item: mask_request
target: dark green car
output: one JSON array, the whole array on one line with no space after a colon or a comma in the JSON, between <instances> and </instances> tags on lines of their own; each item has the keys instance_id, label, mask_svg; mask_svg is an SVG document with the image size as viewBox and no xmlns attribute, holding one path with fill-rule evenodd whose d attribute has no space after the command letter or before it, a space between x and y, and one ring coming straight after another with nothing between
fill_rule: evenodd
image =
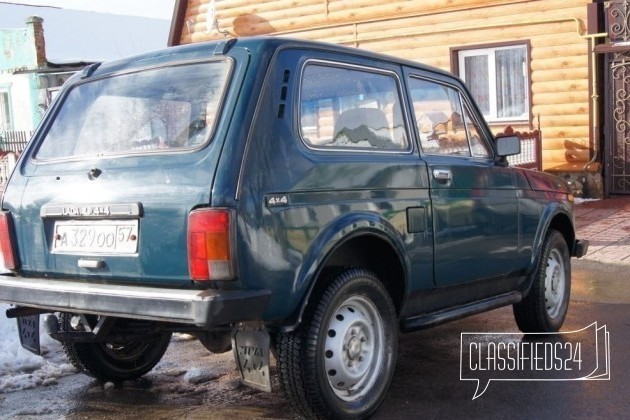
<instances>
[{"instance_id":1,"label":"dark green car","mask_svg":"<svg viewBox=\"0 0 630 420\"><path fill-rule=\"evenodd\" d=\"M450 74L414 63L350 48L279 38L251 38L177 47L119 61L90 66L67 83L21 157L5 191L0 220L0 247L7 274L0 275L0 300L14 304L6 315L18 319L23 345L37 353L40 314L48 334L61 341L72 363L85 373L109 382L136 378L150 371L163 355L173 332L193 333L212 353L233 350L245 384L270 391L269 354L273 350L282 388L299 412L306 417L366 417L375 411L383 399L394 372L399 331L408 332L506 305L513 305L517 326L524 332L558 331L567 313L571 279L571 256L582 257L588 245L575 239L572 196L562 181L543 173L508 166L507 156L520 153L517 137L494 138L462 82Z\"/></svg>"}]
</instances>

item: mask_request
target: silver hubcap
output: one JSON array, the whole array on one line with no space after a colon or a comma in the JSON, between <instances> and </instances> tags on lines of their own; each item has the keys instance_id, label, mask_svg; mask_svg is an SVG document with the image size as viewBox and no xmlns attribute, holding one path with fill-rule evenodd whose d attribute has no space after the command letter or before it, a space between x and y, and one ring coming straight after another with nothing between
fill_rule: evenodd
<instances>
[{"instance_id":1,"label":"silver hubcap","mask_svg":"<svg viewBox=\"0 0 630 420\"><path fill-rule=\"evenodd\" d=\"M351 401L361 397L371 389L375 382L384 360L384 341L383 322L377 308L369 299L359 296L354 296L343 302L334 312L327 329L324 351L326 375L332 390L336 396L346 401Z\"/></svg>"},{"instance_id":2,"label":"silver hubcap","mask_svg":"<svg viewBox=\"0 0 630 420\"><path fill-rule=\"evenodd\" d=\"M552 318L556 318L559 314L565 299L565 290L566 282L564 261L559 250L553 249L550 254L547 263L545 278L545 294L546 308L548 315Z\"/></svg>"}]
</instances>

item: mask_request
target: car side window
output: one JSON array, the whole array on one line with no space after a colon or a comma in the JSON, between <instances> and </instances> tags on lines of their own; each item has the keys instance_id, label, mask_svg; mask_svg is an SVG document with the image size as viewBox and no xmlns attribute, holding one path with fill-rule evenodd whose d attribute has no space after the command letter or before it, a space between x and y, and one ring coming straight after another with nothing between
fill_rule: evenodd
<instances>
[{"instance_id":1,"label":"car side window","mask_svg":"<svg viewBox=\"0 0 630 420\"><path fill-rule=\"evenodd\" d=\"M395 74L351 66L344 66L320 61L307 63L303 70L300 97L300 127L302 138L307 145L314 148L357 149L403 151L410 149L403 118L399 84Z\"/></svg>"},{"instance_id":2,"label":"car side window","mask_svg":"<svg viewBox=\"0 0 630 420\"><path fill-rule=\"evenodd\" d=\"M491 157L490 149L481 136L480 128L471 115L469 108L462 101L459 91L452 87L428 80L412 77L410 81L411 98L413 103L413 112L423 153L432 154L483 157Z\"/></svg>"}]
</instances>

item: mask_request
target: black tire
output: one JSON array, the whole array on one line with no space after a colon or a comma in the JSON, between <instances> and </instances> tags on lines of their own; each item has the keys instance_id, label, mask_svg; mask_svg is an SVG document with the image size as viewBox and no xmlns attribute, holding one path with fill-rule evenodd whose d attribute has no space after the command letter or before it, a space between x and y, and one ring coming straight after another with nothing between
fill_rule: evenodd
<instances>
[{"instance_id":1,"label":"black tire","mask_svg":"<svg viewBox=\"0 0 630 420\"><path fill-rule=\"evenodd\" d=\"M150 371L161 359L168 347L171 337L171 333L165 333L140 339L121 342L108 341L104 342L90 342L86 343L74 342L62 342L62 347L72 364L80 371L104 382L111 381L116 382L138 378ZM71 327L71 319L77 314L61 313L59 318L61 331L77 331ZM96 317L86 316L91 320L96 321Z\"/></svg>"},{"instance_id":2,"label":"black tire","mask_svg":"<svg viewBox=\"0 0 630 420\"><path fill-rule=\"evenodd\" d=\"M533 280L531 288L528 294L520 303L513 305L513 310L516 322L521 331L528 333L541 332L556 332L561 328L566 316L570 299L571 277L571 271L570 254L566 241L561 233L555 230L550 230L547 235L543 244L537 268L533 275Z\"/></svg>"},{"instance_id":3,"label":"black tire","mask_svg":"<svg viewBox=\"0 0 630 420\"><path fill-rule=\"evenodd\" d=\"M331 282L322 293L312 297L299 329L293 332L279 335L277 350L278 356L277 363L281 384L286 396L300 415L309 418L365 418L374 412L380 405L389 387L395 368L398 339L398 328L396 311L387 290L372 272L361 269L348 269L333 277Z\"/></svg>"}]
</instances>

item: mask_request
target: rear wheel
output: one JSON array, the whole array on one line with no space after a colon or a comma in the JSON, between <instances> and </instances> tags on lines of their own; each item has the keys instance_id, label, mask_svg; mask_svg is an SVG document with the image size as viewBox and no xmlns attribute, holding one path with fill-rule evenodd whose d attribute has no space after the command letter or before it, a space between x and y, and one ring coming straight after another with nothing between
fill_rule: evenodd
<instances>
[{"instance_id":1,"label":"rear wheel","mask_svg":"<svg viewBox=\"0 0 630 420\"><path fill-rule=\"evenodd\" d=\"M279 335L277 351L280 380L286 395L300 414L310 418L363 418L373 413L381 403L391 382L395 366L397 346L397 318L394 306L388 292L372 272L359 269L349 269L334 277L322 295L311 300L315 303L307 308L302 324L296 332Z\"/></svg>"},{"instance_id":2,"label":"rear wheel","mask_svg":"<svg viewBox=\"0 0 630 420\"><path fill-rule=\"evenodd\" d=\"M103 381L119 381L135 379L149 372L162 358L170 342L171 333L163 333L130 340L116 340L100 342L62 342L62 346L72 364L82 372ZM60 318L60 327L62 331L79 331L84 329L80 326L73 326L73 319L79 315L67 313L61 313ZM96 324L97 316L87 316L83 318L88 322Z\"/></svg>"},{"instance_id":3,"label":"rear wheel","mask_svg":"<svg viewBox=\"0 0 630 420\"><path fill-rule=\"evenodd\" d=\"M570 254L566 241L561 233L550 229L543 245L541 255L534 277L530 292L521 302L513 306L514 317L522 332L555 332L561 328L567 313L570 296L571 275Z\"/></svg>"}]
</instances>

